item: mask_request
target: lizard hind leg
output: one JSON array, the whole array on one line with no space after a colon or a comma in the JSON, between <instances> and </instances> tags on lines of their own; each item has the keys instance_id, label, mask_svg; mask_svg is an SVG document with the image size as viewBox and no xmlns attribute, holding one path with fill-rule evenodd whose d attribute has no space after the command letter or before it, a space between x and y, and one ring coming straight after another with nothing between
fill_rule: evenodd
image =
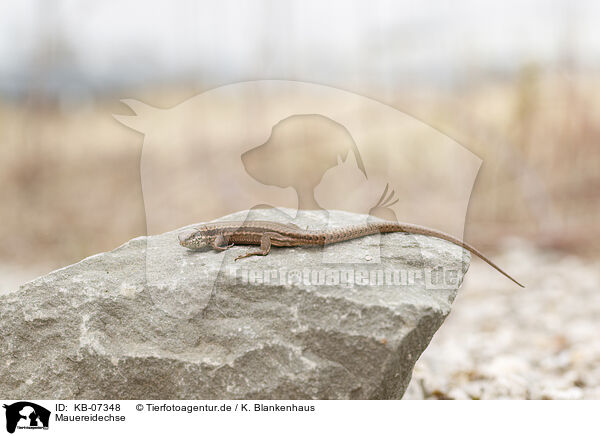
<instances>
[{"instance_id":1,"label":"lizard hind leg","mask_svg":"<svg viewBox=\"0 0 600 436\"><path fill-rule=\"evenodd\" d=\"M266 232L261 236L260 251L253 251L239 256L235 258L235 261L244 258L257 255L258 256L265 256L269 254L271 247L271 237L276 236L281 236L277 233L271 232Z\"/></svg>"}]
</instances>

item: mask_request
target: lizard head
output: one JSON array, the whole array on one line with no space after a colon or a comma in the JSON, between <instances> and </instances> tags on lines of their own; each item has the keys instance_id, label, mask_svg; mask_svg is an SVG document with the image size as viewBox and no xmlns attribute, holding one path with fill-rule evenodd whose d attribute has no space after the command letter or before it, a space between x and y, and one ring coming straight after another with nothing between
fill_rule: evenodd
<instances>
[{"instance_id":1,"label":"lizard head","mask_svg":"<svg viewBox=\"0 0 600 436\"><path fill-rule=\"evenodd\" d=\"M179 243L184 247L195 250L205 248L211 244L210 238L203 230L198 228L195 228L191 230L187 230L183 232L178 235Z\"/></svg>"}]
</instances>

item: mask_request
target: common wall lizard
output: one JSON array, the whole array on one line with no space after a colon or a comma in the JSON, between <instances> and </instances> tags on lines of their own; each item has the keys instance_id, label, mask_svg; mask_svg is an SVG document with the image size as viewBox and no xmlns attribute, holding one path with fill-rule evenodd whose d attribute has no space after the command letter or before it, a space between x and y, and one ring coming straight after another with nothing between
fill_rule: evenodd
<instances>
[{"instance_id":1,"label":"common wall lizard","mask_svg":"<svg viewBox=\"0 0 600 436\"><path fill-rule=\"evenodd\" d=\"M238 256L235 260L256 255L264 256L269 254L271 246L283 247L302 246L323 246L379 233L403 232L434 237L448 241L464 248L476 255L519 286L525 287L471 245L443 232L412 224L389 222L377 222L324 231L316 230L304 230L291 223L283 224L270 221L224 221L203 224L190 231L182 233L178 237L181 245L187 248L195 250L210 247L218 251L224 251L236 244L245 245L260 245L260 250L254 251Z\"/></svg>"}]
</instances>

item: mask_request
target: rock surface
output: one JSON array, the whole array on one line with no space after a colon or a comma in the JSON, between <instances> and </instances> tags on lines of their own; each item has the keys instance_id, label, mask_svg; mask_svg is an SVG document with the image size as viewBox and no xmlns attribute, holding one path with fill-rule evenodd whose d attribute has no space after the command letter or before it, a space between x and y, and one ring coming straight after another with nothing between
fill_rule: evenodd
<instances>
[{"instance_id":1,"label":"rock surface","mask_svg":"<svg viewBox=\"0 0 600 436\"><path fill-rule=\"evenodd\" d=\"M132 240L111 252L98 254L30 282L0 298L0 354L4 357L0 370L0 390L5 398L73 399L401 399L410 380L414 364L448 314L470 260L468 253L448 242L433 238L406 234L374 235L325 248L274 248L268 257L251 257L234 263L233 259L249 247L235 247L223 253L188 251L178 244L177 235L181 230ZM329 212L329 226L358 224L367 217L343 212ZM301 226L317 226L321 216L319 212L306 212L294 221ZM253 218L281 220L281 216L273 210L253 210ZM440 267L446 268L446 285L434 281L427 273ZM244 219L248 211L227 216L220 220Z\"/></svg>"}]
</instances>

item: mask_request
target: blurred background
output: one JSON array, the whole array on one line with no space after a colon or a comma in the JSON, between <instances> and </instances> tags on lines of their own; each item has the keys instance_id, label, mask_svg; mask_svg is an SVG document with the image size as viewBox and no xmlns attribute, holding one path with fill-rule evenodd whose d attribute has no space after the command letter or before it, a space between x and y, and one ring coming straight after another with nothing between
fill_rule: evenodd
<instances>
[{"instance_id":1,"label":"blurred background","mask_svg":"<svg viewBox=\"0 0 600 436\"><path fill-rule=\"evenodd\" d=\"M600 265L600 3L590 0L468 1L425 3L413 1L131 1L4 0L0 5L0 287L5 292L36 276L114 247L146 232L139 166L143 135L119 124L112 115L132 113L119 99L132 98L166 109L208 89L234 82L259 79L299 80L337 87L378 100L411 115L456 140L483 160L468 209L464 239L494 255L500 264L528 285L526 298L504 283L492 292L485 286L494 280L475 260L445 331L454 335L444 337L443 329L421 359L409 394L416 398L471 397L599 397L600 374L585 366L600 362L597 339L585 335L599 328L600 306L597 296ZM500 354L505 358L493 371L522 371L531 375L498 389L496 373L481 373L481 342L498 342L498 328L513 319L514 341L524 329L534 329L542 336L523 343L523 349L539 350L540 356L525 357L526 367L509 359L517 350L509 339L504 351L487 353L488 364ZM515 389L514 384L528 387L551 376L563 380L550 390ZM468 356L454 334L467 341L474 330L488 335L474 338ZM557 358L555 363L541 364L548 353ZM474 320L472 313L487 314Z\"/></svg>"}]
</instances>

